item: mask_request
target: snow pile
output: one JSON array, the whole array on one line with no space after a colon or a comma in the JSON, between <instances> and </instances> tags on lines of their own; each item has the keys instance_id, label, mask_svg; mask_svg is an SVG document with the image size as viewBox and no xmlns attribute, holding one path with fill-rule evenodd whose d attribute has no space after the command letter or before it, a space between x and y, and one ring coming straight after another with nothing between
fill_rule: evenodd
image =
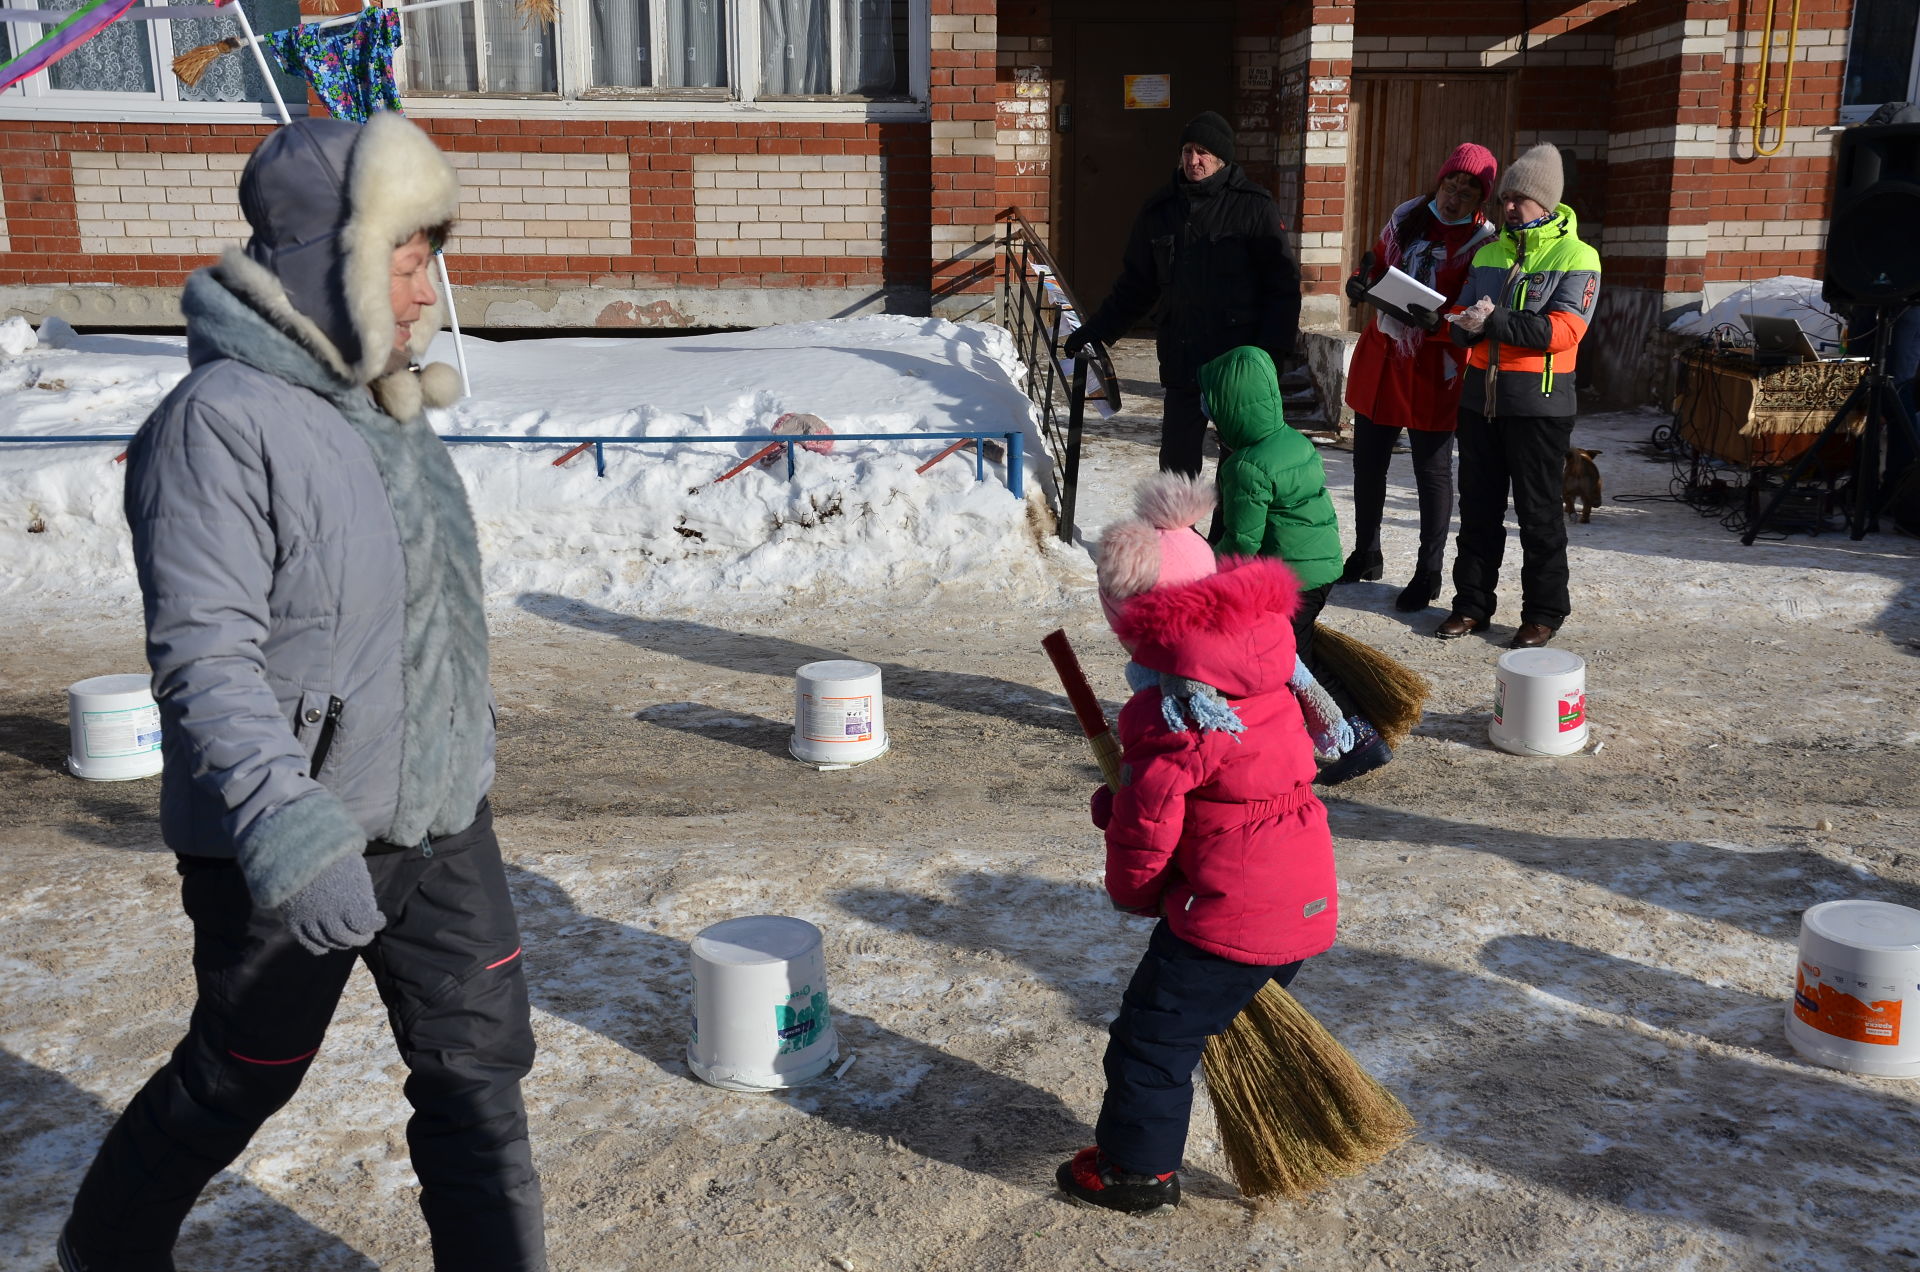
<instances>
[{"instance_id":1,"label":"snow pile","mask_svg":"<svg viewBox=\"0 0 1920 1272\"><path fill-rule=\"evenodd\" d=\"M1010 339L999 327L896 317L866 317L686 338L466 341L474 394L431 420L442 435L645 438L768 435L784 413L817 414L838 434L830 455L799 450L791 481L782 454L716 484L759 444L684 442L605 446L607 476L597 477L591 449L556 468L564 443L453 445L471 494L494 600L537 592L647 609L755 609L801 598L861 606L877 593L924 592L956 582L1034 596L1051 589L1025 508L1006 489L1003 443L990 442L986 481L976 481L972 444L920 475L915 470L949 443L846 441L845 434L984 430L1025 434L1028 491L1038 497L1035 457L1042 454ZM104 600L136 594L121 506L123 443L0 446L0 594ZM0 360L0 435L130 434L187 370L181 338L76 336ZM432 356L451 362L455 352L444 334Z\"/></svg>"},{"instance_id":2,"label":"snow pile","mask_svg":"<svg viewBox=\"0 0 1920 1272\"><path fill-rule=\"evenodd\" d=\"M25 317L13 316L0 323L0 355L15 356L35 348L40 340Z\"/></svg>"},{"instance_id":3,"label":"snow pile","mask_svg":"<svg viewBox=\"0 0 1920 1272\"><path fill-rule=\"evenodd\" d=\"M1826 357L1841 352L1842 321L1821 298L1821 280L1785 274L1744 286L1707 310L1684 315L1671 324L1670 330L1679 335L1706 336L1716 329L1728 325L1744 335L1749 333L1748 317L1756 316L1788 318L1797 321Z\"/></svg>"}]
</instances>

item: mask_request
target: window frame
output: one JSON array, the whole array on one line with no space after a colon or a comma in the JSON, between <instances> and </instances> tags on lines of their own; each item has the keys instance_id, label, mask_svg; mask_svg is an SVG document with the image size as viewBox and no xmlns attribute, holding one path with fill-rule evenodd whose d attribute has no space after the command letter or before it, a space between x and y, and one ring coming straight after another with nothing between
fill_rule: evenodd
<instances>
[{"instance_id":1,"label":"window frame","mask_svg":"<svg viewBox=\"0 0 1920 1272\"><path fill-rule=\"evenodd\" d=\"M1846 90L1845 80L1857 33L1857 23L1866 0L1856 0L1849 14L1848 37L1840 67L1841 81L1840 95L1841 103L1838 107L1838 122L1843 125L1857 124L1865 121L1885 103L1848 104L1844 101ZM1905 101L1920 102L1920 17L1917 17L1909 58L1909 65Z\"/></svg>"},{"instance_id":2,"label":"window frame","mask_svg":"<svg viewBox=\"0 0 1920 1272\"><path fill-rule=\"evenodd\" d=\"M403 108L416 117L694 120L735 119L743 115L811 121L924 121L930 116L931 0L907 0L907 96L899 97L762 95L759 91L761 46L758 0L723 0L727 5L726 39L729 88L681 88L657 86L665 54L661 38L649 35L655 87L592 86L591 0L560 0L556 34L559 92L552 94L497 94L417 90L401 82ZM844 55L838 37L844 20L839 3L830 3L830 57L836 68ZM665 0L648 0L650 22L664 14Z\"/></svg>"},{"instance_id":3,"label":"window frame","mask_svg":"<svg viewBox=\"0 0 1920 1272\"><path fill-rule=\"evenodd\" d=\"M279 123L279 113L271 99L263 102L207 102L184 100L179 95L182 85L170 68L175 52L171 19L137 23L148 30L149 66L156 88L148 92L112 92L53 89L48 70L43 70L0 92L0 120L51 119L84 122L138 122L150 120L202 123ZM8 23L9 38L17 49L25 49L44 37L48 24ZM291 116L298 118L308 114L305 95L289 95L286 102ZM38 0L8 0L13 6L39 8ZM236 50L226 56L252 56L246 50ZM242 32L236 20L232 34L238 38Z\"/></svg>"}]
</instances>

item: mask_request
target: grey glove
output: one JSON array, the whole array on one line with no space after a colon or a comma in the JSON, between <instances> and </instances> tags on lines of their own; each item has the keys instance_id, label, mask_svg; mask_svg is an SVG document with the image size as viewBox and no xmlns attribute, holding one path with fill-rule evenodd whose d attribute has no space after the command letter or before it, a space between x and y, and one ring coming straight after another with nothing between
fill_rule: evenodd
<instances>
[{"instance_id":1,"label":"grey glove","mask_svg":"<svg viewBox=\"0 0 1920 1272\"><path fill-rule=\"evenodd\" d=\"M385 926L385 916L378 910L368 869L363 856L349 855L341 858L278 907L283 920L304 949L315 955L364 946Z\"/></svg>"}]
</instances>

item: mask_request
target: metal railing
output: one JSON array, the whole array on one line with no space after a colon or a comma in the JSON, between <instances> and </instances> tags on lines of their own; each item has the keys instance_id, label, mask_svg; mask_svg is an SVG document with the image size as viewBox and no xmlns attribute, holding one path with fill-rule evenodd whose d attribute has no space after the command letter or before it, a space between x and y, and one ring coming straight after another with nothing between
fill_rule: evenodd
<instances>
[{"instance_id":1,"label":"metal railing","mask_svg":"<svg viewBox=\"0 0 1920 1272\"><path fill-rule=\"evenodd\" d=\"M789 480L795 473L795 447L806 448L809 443L944 441L951 443L918 469L923 472L970 440L975 444L975 480L986 481L986 441L1004 442L1006 486L1015 499L1024 499L1024 432L987 429L903 433L681 436L442 435L441 441L450 444L569 446L570 450L554 463L556 467L591 446L598 476L607 476L605 446L763 443L763 453L784 447ZM135 434L85 434L81 435L0 436L0 444L128 444Z\"/></svg>"},{"instance_id":2,"label":"metal railing","mask_svg":"<svg viewBox=\"0 0 1920 1272\"><path fill-rule=\"evenodd\" d=\"M1095 341L1068 368L1060 362L1059 345L1083 320L1083 314L1043 241L1018 208L1008 207L995 218L1007 227L1002 242L1003 271L1000 304L1001 323L1011 334L1025 370L1024 390L1040 411L1042 436L1058 469L1058 534L1063 541L1073 541L1081 447L1087 402L1103 403L1113 413L1123 408L1120 386L1107 349Z\"/></svg>"}]
</instances>

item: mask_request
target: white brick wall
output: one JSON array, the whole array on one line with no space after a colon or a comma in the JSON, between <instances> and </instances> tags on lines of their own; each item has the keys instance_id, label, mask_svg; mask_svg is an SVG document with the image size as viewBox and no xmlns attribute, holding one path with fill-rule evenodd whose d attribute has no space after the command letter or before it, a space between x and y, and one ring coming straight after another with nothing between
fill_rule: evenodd
<instances>
[{"instance_id":1,"label":"white brick wall","mask_svg":"<svg viewBox=\"0 0 1920 1272\"><path fill-rule=\"evenodd\" d=\"M1794 64L1842 62L1845 58L1848 36L1846 28L1801 29L1792 43ZM1726 42L1728 59L1739 63L1758 64L1766 40L1766 32L1758 29L1732 32ZM1777 23L1770 49L1769 62L1777 65L1786 63L1789 52L1788 33L1783 23Z\"/></svg>"},{"instance_id":2,"label":"white brick wall","mask_svg":"<svg viewBox=\"0 0 1920 1272\"><path fill-rule=\"evenodd\" d=\"M1355 69L1366 70L1399 69L1512 69L1521 63L1519 36L1504 37L1485 33L1447 36L1389 37L1374 36L1354 38L1351 43ZM1607 35L1573 32L1531 36L1526 61L1531 66L1609 65L1613 60L1614 37Z\"/></svg>"},{"instance_id":3,"label":"white brick wall","mask_svg":"<svg viewBox=\"0 0 1920 1272\"><path fill-rule=\"evenodd\" d=\"M626 254L631 248L631 211L627 156L487 153L449 153L464 193L450 254ZM247 156L74 152L71 159L82 251L121 254L213 254L249 236L234 193Z\"/></svg>"},{"instance_id":4,"label":"white brick wall","mask_svg":"<svg viewBox=\"0 0 1920 1272\"><path fill-rule=\"evenodd\" d=\"M1781 220L1777 221L1712 221L1705 227L1709 249L1717 251L1815 251L1824 249L1828 226L1824 220Z\"/></svg>"},{"instance_id":5,"label":"white brick wall","mask_svg":"<svg viewBox=\"0 0 1920 1272\"><path fill-rule=\"evenodd\" d=\"M0 187L0 255L12 251L5 213L5 202L4 189Z\"/></svg>"},{"instance_id":6,"label":"white brick wall","mask_svg":"<svg viewBox=\"0 0 1920 1272\"><path fill-rule=\"evenodd\" d=\"M627 155L487 152L448 153L462 186L461 217L447 248L449 255L624 255L631 251L631 198Z\"/></svg>"},{"instance_id":7,"label":"white brick wall","mask_svg":"<svg viewBox=\"0 0 1920 1272\"><path fill-rule=\"evenodd\" d=\"M82 252L109 254L216 254L250 236L234 196L239 174L248 156L237 154L212 155L75 152L69 155Z\"/></svg>"},{"instance_id":8,"label":"white brick wall","mask_svg":"<svg viewBox=\"0 0 1920 1272\"><path fill-rule=\"evenodd\" d=\"M695 154L693 174L696 254L702 256L789 256L880 257L884 204L879 155L763 155Z\"/></svg>"}]
</instances>

